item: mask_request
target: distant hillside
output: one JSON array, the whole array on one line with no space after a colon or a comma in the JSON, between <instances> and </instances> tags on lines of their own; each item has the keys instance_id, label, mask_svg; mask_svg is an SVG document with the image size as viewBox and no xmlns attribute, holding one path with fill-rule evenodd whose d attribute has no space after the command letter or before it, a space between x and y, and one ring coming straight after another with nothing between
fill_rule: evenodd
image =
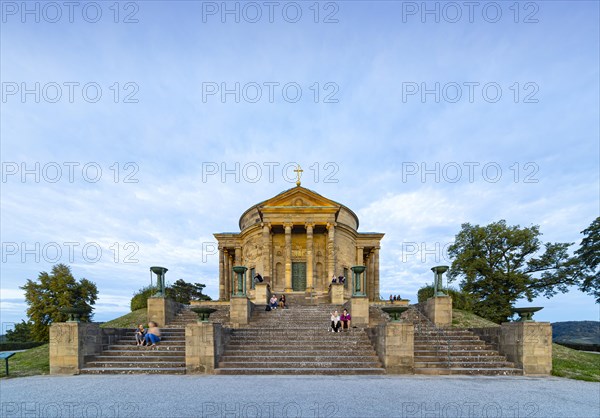
<instances>
[{"instance_id":1,"label":"distant hillside","mask_svg":"<svg viewBox=\"0 0 600 418\"><path fill-rule=\"evenodd\" d=\"M600 344L600 321L566 321L564 322L560 322L552 323L553 338L553 342L567 342L573 344Z\"/></svg>"}]
</instances>

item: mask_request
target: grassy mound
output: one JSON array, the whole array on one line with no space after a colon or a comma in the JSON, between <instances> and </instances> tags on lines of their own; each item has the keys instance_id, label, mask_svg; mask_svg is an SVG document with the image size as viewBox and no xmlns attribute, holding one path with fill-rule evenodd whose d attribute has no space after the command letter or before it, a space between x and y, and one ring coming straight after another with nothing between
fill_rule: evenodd
<instances>
[{"instance_id":1,"label":"grassy mound","mask_svg":"<svg viewBox=\"0 0 600 418\"><path fill-rule=\"evenodd\" d=\"M470 328L493 327L498 327L499 325L470 312L459 310L454 308L452 314L452 327L461 328Z\"/></svg>"},{"instance_id":2,"label":"grassy mound","mask_svg":"<svg viewBox=\"0 0 600 418\"><path fill-rule=\"evenodd\" d=\"M44 345L20 352L18 352L8 360L9 362L9 377L19 377L49 374L49 345L44 343ZM0 377L6 377L4 360L0 362Z\"/></svg>"},{"instance_id":3,"label":"grassy mound","mask_svg":"<svg viewBox=\"0 0 600 418\"><path fill-rule=\"evenodd\" d=\"M600 354L579 351L562 346L558 344L553 344L552 350L553 358L553 366L552 375L567 378L595 382L600 382Z\"/></svg>"},{"instance_id":4,"label":"grassy mound","mask_svg":"<svg viewBox=\"0 0 600 418\"><path fill-rule=\"evenodd\" d=\"M129 313L102 324L101 327L104 328L135 328L139 324L147 324L147 309L143 308Z\"/></svg>"}]
</instances>

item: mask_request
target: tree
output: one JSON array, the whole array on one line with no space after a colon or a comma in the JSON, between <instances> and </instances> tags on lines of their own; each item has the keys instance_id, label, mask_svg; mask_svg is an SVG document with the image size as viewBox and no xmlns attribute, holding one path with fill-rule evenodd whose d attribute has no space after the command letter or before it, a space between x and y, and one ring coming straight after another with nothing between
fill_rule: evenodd
<instances>
[{"instance_id":1,"label":"tree","mask_svg":"<svg viewBox=\"0 0 600 418\"><path fill-rule=\"evenodd\" d=\"M30 321L26 322L22 320L21 323L15 324L15 328L11 330L7 330L6 335L6 342L29 342L33 341L32 333L32 329L33 323Z\"/></svg>"},{"instance_id":2,"label":"tree","mask_svg":"<svg viewBox=\"0 0 600 418\"><path fill-rule=\"evenodd\" d=\"M473 225L467 223L463 224L448 252L453 259L448 275L449 282L461 278L460 289L473 295L475 299L473 311L479 315L496 322L502 322L512 315L511 308L516 300L523 297L530 301L540 295L550 297L559 292L567 292L570 286L578 283L577 259L568 255L569 243L544 243L542 252L542 244L539 238L541 234L538 225L523 229L519 226L506 226L506 221L502 220L485 226Z\"/></svg>"},{"instance_id":3,"label":"tree","mask_svg":"<svg viewBox=\"0 0 600 418\"><path fill-rule=\"evenodd\" d=\"M98 290L94 283L86 279L75 280L69 267L63 264L57 264L52 269L50 274L43 272L39 274L37 281L28 280L21 288L26 291L25 296L28 305L27 314L32 321L31 336L36 341L49 341L49 326L54 322L61 322L68 320L68 315L59 310L64 307L73 307L83 309L81 319L88 322L93 316L92 312L97 296Z\"/></svg>"},{"instance_id":4,"label":"tree","mask_svg":"<svg viewBox=\"0 0 600 418\"><path fill-rule=\"evenodd\" d=\"M580 286L580 290L596 297L596 303L600 303L600 217L597 217L588 228L581 232L584 236L580 244L580 248L575 253L578 259L582 278Z\"/></svg>"},{"instance_id":5,"label":"tree","mask_svg":"<svg viewBox=\"0 0 600 418\"><path fill-rule=\"evenodd\" d=\"M180 303L188 304L193 300L212 300L208 295L204 295L202 292L206 285L198 283L189 283L179 278L173 285L166 287L166 296Z\"/></svg>"}]
</instances>

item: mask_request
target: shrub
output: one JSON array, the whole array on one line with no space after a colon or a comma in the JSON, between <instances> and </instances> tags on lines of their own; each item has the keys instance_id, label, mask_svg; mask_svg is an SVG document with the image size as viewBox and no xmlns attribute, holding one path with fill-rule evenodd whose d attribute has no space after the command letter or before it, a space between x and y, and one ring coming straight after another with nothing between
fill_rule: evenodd
<instances>
[{"instance_id":1,"label":"shrub","mask_svg":"<svg viewBox=\"0 0 600 418\"><path fill-rule=\"evenodd\" d=\"M158 288L155 286L147 286L142 288L136 293L134 295L131 300L130 304L130 308L132 312L136 310L143 309L147 308L147 301L149 297L150 297L158 291Z\"/></svg>"}]
</instances>

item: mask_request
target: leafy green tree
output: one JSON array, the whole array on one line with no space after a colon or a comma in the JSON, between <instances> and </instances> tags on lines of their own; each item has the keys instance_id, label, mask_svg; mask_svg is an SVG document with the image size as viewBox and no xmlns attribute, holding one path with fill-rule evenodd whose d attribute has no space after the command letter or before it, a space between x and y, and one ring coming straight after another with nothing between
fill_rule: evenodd
<instances>
[{"instance_id":1,"label":"leafy green tree","mask_svg":"<svg viewBox=\"0 0 600 418\"><path fill-rule=\"evenodd\" d=\"M179 303L188 304L193 300L212 300L209 296L202 293L202 292L206 285L198 283L188 283L181 279L166 288L166 293L167 297L172 299Z\"/></svg>"},{"instance_id":2,"label":"leafy green tree","mask_svg":"<svg viewBox=\"0 0 600 418\"><path fill-rule=\"evenodd\" d=\"M49 341L49 326L54 322L60 322L68 320L68 315L61 312L59 308L68 307L83 309L82 320L89 321L92 316L93 306L97 298L98 289L94 283L86 279L75 280L69 267L63 264L56 264L52 269L50 274L43 272L39 274L37 281L27 280L26 284L20 288L25 290L26 303L28 304L27 314L32 322L31 335L34 341Z\"/></svg>"},{"instance_id":3,"label":"leafy green tree","mask_svg":"<svg viewBox=\"0 0 600 418\"><path fill-rule=\"evenodd\" d=\"M502 220L485 226L473 225L467 223L463 224L460 232L456 235L454 244L449 247L448 252L453 259L448 275L449 282L461 278L460 286L463 291L473 295L475 300L473 310L477 314L495 322L502 322L512 315L511 309L515 301L524 297L530 301L540 295L550 297L559 292L566 293L571 285L578 284L577 259L568 255L569 243L541 243L539 226L524 228L518 226L506 226L506 221Z\"/></svg>"},{"instance_id":4,"label":"leafy green tree","mask_svg":"<svg viewBox=\"0 0 600 418\"><path fill-rule=\"evenodd\" d=\"M600 303L600 217L598 217L581 233L585 235L580 244L580 248L575 253L578 258L582 280L580 286L581 290L595 297L597 303Z\"/></svg>"},{"instance_id":5,"label":"leafy green tree","mask_svg":"<svg viewBox=\"0 0 600 418\"><path fill-rule=\"evenodd\" d=\"M33 323L30 321L26 322L22 320L21 323L15 324L14 329L6 331L6 342L29 342L33 341L32 332Z\"/></svg>"}]
</instances>

